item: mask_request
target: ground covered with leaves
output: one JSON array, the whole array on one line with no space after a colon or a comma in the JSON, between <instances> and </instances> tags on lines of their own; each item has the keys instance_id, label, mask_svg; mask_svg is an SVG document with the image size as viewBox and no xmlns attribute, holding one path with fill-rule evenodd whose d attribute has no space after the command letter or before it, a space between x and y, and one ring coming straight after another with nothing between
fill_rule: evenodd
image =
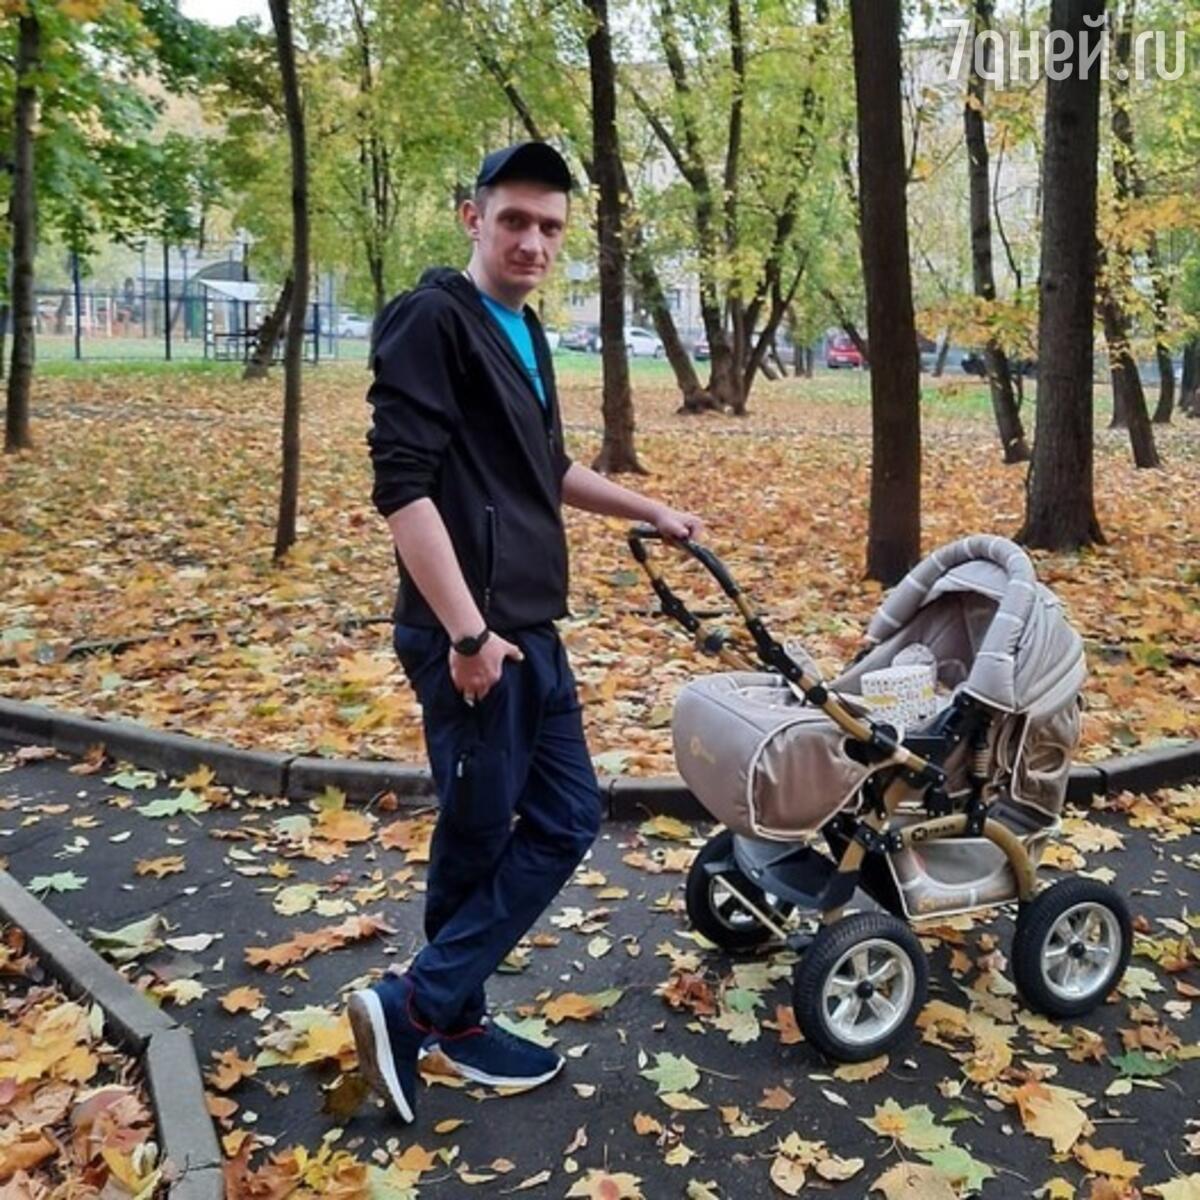
<instances>
[{"instance_id":1,"label":"ground covered with leaves","mask_svg":"<svg viewBox=\"0 0 1200 1200\"><path fill-rule=\"evenodd\" d=\"M594 1200L742 1200L804 1194L913 1200L1036 1196L1046 1200L1195 1200L1200 1194L1200 1039L1196 891L1200 868L1200 789L1114 797L1097 810L1068 812L1062 840L1045 858L1048 880L1082 875L1116 883L1128 895L1137 934L1123 985L1095 1013L1060 1026L1022 1007L1009 973L1010 912L941 920L918 928L931 962L931 991L914 1042L889 1057L850 1067L825 1061L802 1040L790 1006L791 953L780 950L730 960L687 926L681 881L709 828L662 817L606 826L587 861L488 988L501 1020L567 1055L567 1070L548 1087L508 1096L467 1084L437 1060L427 1062L416 1127L399 1127L364 1090L344 1013L345 994L417 949L432 815L402 809L387 795L370 808L351 808L333 791L306 805L229 792L203 771L174 782L99 759L72 764L36 747L0 747L0 843L10 869L146 993L193 1030L224 1152L231 1200L333 1197L397 1200L503 1195Z\"/></svg>"},{"instance_id":2,"label":"ground covered with leaves","mask_svg":"<svg viewBox=\"0 0 1200 1200\"><path fill-rule=\"evenodd\" d=\"M159 1141L140 1066L134 1057L106 1041L104 1012L96 1005L70 999L46 973L18 927L0 927L0 1195L7 1200L107 1200L130 1196L145 1200L166 1194L166 1171L159 1159Z\"/></svg>"},{"instance_id":3,"label":"ground covered with leaves","mask_svg":"<svg viewBox=\"0 0 1200 1200\"><path fill-rule=\"evenodd\" d=\"M9 696L262 748L340 756L421 759L419 714L391 653L388 623L395 573L386 529L369 505L364 369L325 366L307 378L300 544L285 570L271 568L279 435L279 382L245 386L232 374L98 374L39 380L35 406L36 452L0 462L0 691ZM652 474L637 485L710 521L709 542L766 608L779 635L802 639L828 672L850 657L881 592L862 580L870 447L865 375L757 385L749 418L676 416L676 396L657 372L636 379L640 455ZM1135 472L1123 432L1099 431L1096 497L1108 544L1078 555L1037 557L1042 577L1062 595L1088 644L1091 669L1084 758L1200 735L1200 529L1194 513L1200 486L1200 421L1157 431L1167 469ZM680 683L712 666L651 614L650 592L625 550L623 524L571 512L572 618L561 625L581 682L590 742L602 771L637 774L671 772L668 719ZM981 386L952 383L929 391L924 405L924 548L973 532L1014 533L1022 517L1024 470L1002 466ZM598 447L599 382L577 364L563 389L570 450L585 463ZM683 569L674 575L687 592L694 577Z\"/></svg>"}]
</instances>

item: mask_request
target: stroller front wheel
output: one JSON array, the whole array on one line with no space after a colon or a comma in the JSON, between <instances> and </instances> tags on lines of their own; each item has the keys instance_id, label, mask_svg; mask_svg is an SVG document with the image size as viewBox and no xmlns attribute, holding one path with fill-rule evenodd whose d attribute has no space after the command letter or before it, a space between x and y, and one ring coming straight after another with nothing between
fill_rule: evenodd
<instances>
[{"instance_id":1,"label":"stroller front wheel","mask_svg":"<svg viewBox=\"0 0 1200 1200\"><path fill-rule=\"evenodd\" d=\"M743 950L758 947L772 938L772 933L738 898L726 884L726 880L752 904L772 916L773 906L762 890L734 865L733 834L725 829L705 844L693 861L686 880L685 895L686 910L691 924L710 941L725 950Z\"/></svg>"},{"instance_id":2,"label":"stroller front wheel","mask_svg":"<svg viewBox=\"0 0 1200 1200\"><path fill-rule=\"evenodd\" d=\"M1132 924L1128 908L1120 892L1095 880L1067 879L1045 889L1019 910L1012 950L1013 979L1023 999L1032 1009L1059 1018L1082 1016L1097 1006L1119 982L1129 961L1132 944Z\"/></svg>"},{"instance_id":3,"label":"stroller front wheel","mask_svg":"<svg viewBox=\"0 0 1200 1200\"><path fill-rule=\"evenodd\" d=\"M866 1061L894 1048L909 1036L928 993L928 964L919 939L902 920L885 913L869 912L852 915L822 928L793 971L793 1005L797 1021L807 1040L831 1059L846 1062Z\"/></svg>"}]
</instances>

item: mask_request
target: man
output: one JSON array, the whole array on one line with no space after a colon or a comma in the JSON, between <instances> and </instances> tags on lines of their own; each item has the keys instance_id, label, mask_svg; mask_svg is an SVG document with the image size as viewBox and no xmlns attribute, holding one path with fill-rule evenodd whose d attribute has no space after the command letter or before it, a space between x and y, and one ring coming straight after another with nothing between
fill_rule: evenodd
<instances>
[{"instance_id":1,"label":"man","mask_svg":"<svg viewBox=\"0 0 1200 1200\"><path fill-rule=\"evenodd\" d=\"M584 737L574 679L552 622L567 612L567 555L560 504L653 524L665 535L696 536L702 522L618 486L566 457L548 342L525 298L546 278L564 241L572 179L562 157L546 143L525 142L487 155L461 215L474 247L466 270L433 269L381 313L374 333L371 450L375 474L373 501L390 526L400 571L394 646L423 709L425 738L441 807L431 846L425 914L426 943L404 975L392 969L375 986L352 993L347 1006L363 1074L406 1123L415 1119L418 1055L436 1047L467 1079L496 1086L534 1086L555 1077L563 1063L557 1054L507 1032L487 1018L484 982L567 882L599 831L601 800Z\"/></svg>"}]
</instances>

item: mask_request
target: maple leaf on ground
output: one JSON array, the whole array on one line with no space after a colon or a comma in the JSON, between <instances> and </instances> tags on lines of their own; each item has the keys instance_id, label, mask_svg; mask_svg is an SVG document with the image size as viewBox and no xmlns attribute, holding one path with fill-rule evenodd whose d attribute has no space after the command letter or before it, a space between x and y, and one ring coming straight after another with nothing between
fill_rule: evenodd
<instances>
[{"instance_id":1,"label":"maple leaf on ground","mask_svg":"<svg viewBox=\"0 0 1200 1200\"><path fill-rule=\"evenodd\" d=\"M899 1163L880 1176L871 1186L871 1193L879 1192L888 1200L958 1200L958 1193L946 1176L932 1166L922 1166L910 1163Z\"/></svg>"},{"instance_id":2,"label":"maple leaf on ground","mask_svg":"<svg viewBox=\"0 0 1200 1200\"><path fill-rule=\"evenodd\" d=\"M41 1129L13 1125L0 1132L0 1183L9 1179L14 1173L34 1167L56 1153L58 1148L55 1142L50 1140Z\"/></svg>"},{"instance_id":3,"label":"maple leaf on ground","mask_svg":"<svg viewBox=\"0 0 1200 1200\"><path fill-rule=\"evenodd\" d=\"M1100 1174L1125 1180L1132 1180L1140 1174L1144 1164L1126 1159L1121 1150L1115 1147L1097 1148L1088 1143L1076 1145L1073 1152L1078 1162L1090 1173Z\"/></svg>"},{"instance_id":4,"label":"maple leaf on ground","mask_svg":"<svg viewBox=\"0 0 1200 1200\"><path fill-rule=\"evenodd\" d=\"M269 947L246 947L245 960L250 966L264 966L271 971L302 961L314 954L326 952L346 946L352 942L367 939L379 933L394 933L395 929L387 924L379 914L360 914L349 918L341 924L299 934L292 938Z\"/></svg>"},{"instance_id":5,"label":"maple leaf on ground","mask_svg":"<svg viewBox=\"0 0 1200 1200\"><path fill-rule=\"evenodd\" d=\"M795 1096L784 1087L776 1087L764 1089L763 1096L759 1101L757 1107L770 1111L785 1111L795 1103Z\"/></svg>"},{"instance_id":6,"label":"maple leaf on ground","mask_svg":"<svg viewBox=\"0 0 1200 1200\"><path fill-rule=\"evenodd\" d=\"M622 993L619 989L612 989L608 992L589 995L568 992L548 1000L544 1005L542 1011L544 1017L552 1024L558 1024L565 1020L587 1021L596 1017L603 1011L617 1002Z\"/></svg>"},{"instance_id":7,"label":"maple leaf on ground","mask_svg":"<svg viewBox=\"0 0 1200 1200\"><path fill-rule=\"evenodd\" d=\"M383 827L376 836L377 843L384 848L402 851L406 854L408 862L414 864L427 863L429 859L430 845L436 818L432 815L428 815L396 820Z\"/></svg>"},{"instance_id":8,"label":"maple leaf on ground","mask_svg":"<svg viewBox=\"0 0 1200 1200\"><path fill-rule=\"evenodd\" d=\"M641 1178L625 1172L613 1174L603 1170L591 1169L585 1176L575 1182L565 1195L572 1200L646 1200L640 1189Z\"/></svg>"},{"instance_id":9,"label":"maple leaf on ground","mask_svg":"<svg viewBox=\"0 0 1200 1200\"><path fill-rule=\"evenodd\" d=\"M223 995L220 999L221 1006L229 1013L234 1014L244 1011L253 1011L263 1006L264 996L259 989L247 986L240 986Z\"/></svg>"},{"instance_id":10,"label":"maple leaf on ground","mask_svg":"<svg viewBox=\"0 0 1200 1200\"><path fill-rule=\"evenodd\" d=\"M1027 1131L1052 1142L1056 1153L1067 1153L1079 1139L1092 1131L1092 1125L1078 1102L1085 1098L1079 1093L1047 1083L1029 1082L1016 1089L1013 1096Z\"/></svg>"},{"instance_id":11,"label":"maple leaf on ground","mask_svg":"<svg viewBox=\"0 0 1200 1200\"><path fill-rule=\"evenodd\" d=\"M656 1084L659 1093L674 1093L688 1092L700 1082L700 1074L695 1064L685 1056L678 1056L668 1052L655 1054L655 1067L642 1069L639 1073L645 1078Z\"/></svg>"},{"instance_id":12,"label":"maple leaf on ground","mask_svg":"<svg viewBox=\"0 0 1200 1200\"><path fill-rule=\"evenodd\" d=\"M167 875L184 871L186 863L183 856L174 855L151 859L138 859L135 864L135 873L140 876L153 874L157 878L162 878Z\"/></svg>"},{"instance_id":13,"label":"maple leaf on ground","mask_svg":"<svg viewBox=\"0 0 1200 1200\"><path fill-rule=\"evenodd\" d=\"M889 1098L883 1105L877 1105L873 1117L858 1119L881 1136L889 1138L911 1150L922 1151L942 1150L950 1144L953 1136L952 1130L938 1125L930 1109L924 1103L903 1108L894 1100Z\"/></svg>"},{"instance_id":14,"label":"maple leaf on ground","mask_svg":"<svg viewBox=\"0 0 1200 1200\"><path fill-rule=\"evenodd\" d=\"M258 1069L255 1061L242 1058L235 1048L231 1048L212 1054L216 1065L205 1072L205 1077L211 1086L221 1092L229 1091L243 1079L254 1075Z\"/></svg>"}]
</instances>

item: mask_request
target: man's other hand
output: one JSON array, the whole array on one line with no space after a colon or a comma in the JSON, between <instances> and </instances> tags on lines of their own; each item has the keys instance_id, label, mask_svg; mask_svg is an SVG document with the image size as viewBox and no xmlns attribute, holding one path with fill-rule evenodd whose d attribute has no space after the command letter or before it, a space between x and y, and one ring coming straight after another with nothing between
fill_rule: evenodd
<instances>
[{"instance_id":1,"label":"man's other hand","mask_svg":"<svg viewBox=\"0 0 1200 1200\"><path fill-rule=\"evenodd\" d=\"M704 523L701 518L693 514L663 506L656 511L650 521L663 536L680 540L689 540L698 538L704 529Z\"/></svg>"},{"instance_id":2,"label":"man's other hand","mask_svg":"<svg viewBox=\"0 0 1200 1200\"><path fill-rule=\"evenodd\" d=\"M467 704L472 704L483 699L500 680L505 661L509 659L518 662L523 661L523 654L517 646L492 632L477 655L465 656L452 649L449 654L449 665L452 682Z\"/></svg>"}]
</instances>

